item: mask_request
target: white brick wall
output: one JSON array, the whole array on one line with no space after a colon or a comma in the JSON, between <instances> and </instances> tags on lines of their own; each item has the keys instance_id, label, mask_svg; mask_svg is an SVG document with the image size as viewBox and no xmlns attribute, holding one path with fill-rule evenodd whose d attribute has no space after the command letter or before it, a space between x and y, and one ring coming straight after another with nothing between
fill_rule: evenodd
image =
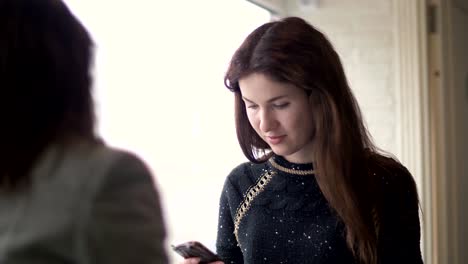
<instances>
[{"instance_id":1,"label":"white brick wall","mask_svg":"<svg viewBox=\"0 0 468 264\"><path fill-rule=\"evenodd\" d=\"M341 56L348 79L362 110L370 131L378 147L399 156L399 141L396 135L401 126L397 114L397 90L395 84L395 65L394 56L395 52L394 35L394 17L392 1L386 0L320 0L317 8L301 8L298 0L285 1L285 14L293 16L302 16L327 35Z\"/></svg>"}]
</instances>

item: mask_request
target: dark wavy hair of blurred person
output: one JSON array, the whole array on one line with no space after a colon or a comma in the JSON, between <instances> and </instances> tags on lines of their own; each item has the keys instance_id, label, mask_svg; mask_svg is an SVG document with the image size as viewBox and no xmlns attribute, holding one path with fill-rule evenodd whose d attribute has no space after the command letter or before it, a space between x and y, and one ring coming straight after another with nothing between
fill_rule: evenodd
<instances>
[{"instance_id":1,"label":"dark wavy hair of blurred person","mask_svg":"<svg viewBox=\"0 0 468 264\"><path fill-rule=\"evenodd\" d=\"M93 44L89 34L83 26L61 1L49 0L0 0L0 108L1 123L0 136L0 188L5 189L14 189L28 183L28 173L34 165L35 161L48 144L58 141L65 143L76 137L83 137L95 141L94 128L94 108L92 98L90 69L92 58Z\"/></svg>"}]
</instances>

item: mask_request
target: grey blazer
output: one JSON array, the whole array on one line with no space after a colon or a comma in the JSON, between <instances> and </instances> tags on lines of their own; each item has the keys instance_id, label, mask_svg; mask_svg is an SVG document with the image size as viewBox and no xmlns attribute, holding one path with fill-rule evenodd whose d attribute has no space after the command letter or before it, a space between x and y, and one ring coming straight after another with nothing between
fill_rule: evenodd
<instances>
[{"instance_id":1,"label":"grey blazer","mask_svg":"<svg viewBox=\"0 0 468 264\"><path fill-rule=\"evenodd\" d=\"M20 192L8 193L0 190L0 264L62 264L66 263L95 264L127 264L168 263L164 247L165 231L159 197L150 173L144 163L134 155L98 144L83 143L68 147L51 146L43 155L32 172L32 186Z\"/></svg>"}]
</instances>

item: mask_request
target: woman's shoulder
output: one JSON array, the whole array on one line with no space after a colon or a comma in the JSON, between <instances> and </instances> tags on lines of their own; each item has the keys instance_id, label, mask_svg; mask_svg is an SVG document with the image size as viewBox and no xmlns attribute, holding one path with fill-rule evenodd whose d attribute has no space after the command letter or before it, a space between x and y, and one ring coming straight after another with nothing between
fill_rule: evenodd
<instances>
[{"instance_id":1,"label":"woman's shoulder","mask_svg":"<svg viewBox=\"0 0 468 264\"><path fill-rule=\"evenodd\" d=\"M139 175L146 177L150 174L145 162L137 155L130 151L113 147L99 141L81 140L76 140L66 144L57 144L50 146L44 155L44 159L39 165L35 173L37 178L42 178L53 177L57 179L64 178L73 179L74 182L81 182L89 186L98 186L109 180L115 179L123 177L129 178L131 177L135 178Z\"/></svg>"},{"instance_id":2,"label":"woman's shoulder","mask_svg":"<svg viewBox=\"0 0 468 264\"><path fill-rule=\"evenodd\" d=\"M415 180L413 176L410 172L404 165L394 158L389 157L378 154L374 154L370 159L370 171L373 175L377 177L377 181L380 186L385 196L389 197L396 196L406 195L411 194L411 196L417 197L417 189Z\"/></svg>"},{"instance_id":3,"label":"woman's shoulder","mask_svg":"<svg viewBox=\"0 0 468 264\"><path fill-rule=\"evenodd\" d=\"M232 185L238 189L244 189L249 187L253 184L266 172L268 168L266 162L260 163L255 163L248 161L249 162L244 162L240 164L233 168L226 178L225 185Z\"/></svg>"},{"instance_id":4,"label":"woman's shoulder","mask_svg":"<svg viewBox=\"0 0 468 264\"><path fill-rule=\"evenodd\" d=\"M241 178L247 176L254 178L259 178L268 168L266 162L259 163L255 163L248 161L240 164L233 168L227 177L233 180Z\"/></svg>"},{"instance_id":5,"label":"woman's shoulder","mask_svg":"<svg viewBox=\"0 0 468 264\"><path fill-rule=\"evenodd\" d=\"M98 166L102 166L106 164L119 165L117 164L137 163L142 162L141 158L131 151L111 146L100 140L76 140L73 142L67 143L56 147L56 151L72 160L75 159L88 164L93 163Z\"/></svg>"},{"instance_id":6,"label":"woman's shoulder","mask_svg":"<svg viewBox=\"0 0 468 264\"><path fill-rule=\"evenodd\" d=\"M111 146L104 144L97 144L92 151L87 165L92 168L97 174L101 174L101 177L108 178L108 180L118 181L118 179L125 181L133 181L149 179L151 178L151 174L150 169L142 158L132 151Z\"/></svg>"}]
</instances>

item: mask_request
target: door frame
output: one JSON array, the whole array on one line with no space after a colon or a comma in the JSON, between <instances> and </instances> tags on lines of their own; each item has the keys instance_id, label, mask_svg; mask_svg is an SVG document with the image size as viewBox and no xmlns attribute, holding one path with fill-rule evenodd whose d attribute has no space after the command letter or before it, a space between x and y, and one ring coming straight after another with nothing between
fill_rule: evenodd
<instances>
[{"instance_id":1,"label":"door frame","mask_svg":"<svg viewBox=\"0 0 468 264\"><path fill-rule=\"evenodd\" d=\"M395 0L395 9L396 72L398 112L402 125L398 135L400 144L400 156L402 163L406 165L413 175L417 183L421 201L422 252L426 264L448 263L439 261L441 256L446 255L446 232L441 231L446 224L441 224L442 219L436 216L447 212L441 212L446 208L439 206L441 198L447 196L436 182L435 172L439 169L433 163L436 153L437 143L434 139L433 123L434 115L430 89L433 84L429 78L430 64L430 48L428 17L428 2L424 0L409 1L405 0Z\"/></svg>"},{"instance_id":2,"label":"door frame","mask_svg":"<svg viewBox=\"0 0 468 264\"><path fill-rule=\"evenodd\" d=\"M454 0L428 0L428 4L433 6L436 10L436 17L433 21L437 28L436 32L429 35L429 45L432 51L429 55L432 71L429 72L431 105L432 137L434 144L434 150L432 155L433 171L433 183L437 186L434 188L437 213L434 217L437 236L441 241L433 241L440 244L436 247L438 253L436 263L460 263L459 227L458 180L459 174L457 170L456 147L455 94L455 88L453 71L454 61L452 42L453 38L451 16Z\"/></svg>"},{"instance_id":3,"label":"door frame","mask_svg":"<svg viewBox=\"0 0 468 264\"><path fill-rule=\"evenodd\" d=\"M452 57L450 53L451 39L451 26L449 22L451 7L451 1L438 0L395 0L395 36L396 44L398 100L400 105L398 109L402 124L399 136L401 146L400 155L402 161L414 175L418 185L422 210L421 218L422 228L422 250L426 264L432 264L459 263L458 226L457 184L455 160L452 156L455 149L454 134L453 84L451 74Z\"/></svg>"}]
</instances>

